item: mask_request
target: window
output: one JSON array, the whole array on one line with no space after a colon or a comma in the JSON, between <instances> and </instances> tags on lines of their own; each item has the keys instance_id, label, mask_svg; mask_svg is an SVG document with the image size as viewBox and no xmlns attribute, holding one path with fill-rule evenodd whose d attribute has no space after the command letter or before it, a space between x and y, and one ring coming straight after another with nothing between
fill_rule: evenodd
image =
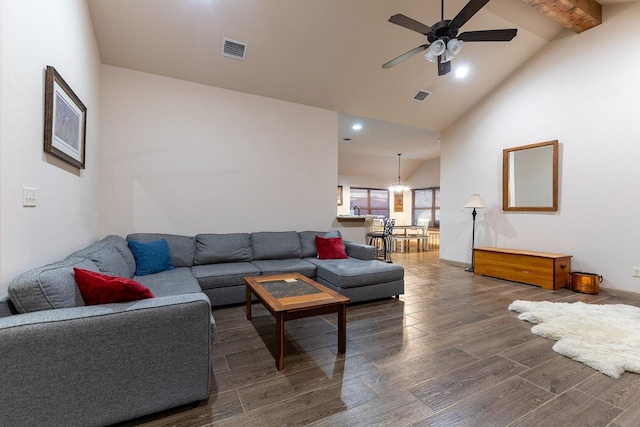
<instances>
[{"instance_id":1,"label":"window","mask_svg":"<svg viewBox=\"0 0 640 427\"><path fill-rule=\"evenodd\" d=\"M439 202L440 192L440 187L432 187L432 188L412 190L413 202L412 204L413 208L413 218L414 224L418 224L418 219L429 219L429 226L439 228L440 218L440 206Z\"/></svg>"},{"instance_id":2,"label":"window","mask_svg":"<svg viewBox=\"0 0 640 427\"><path fill-rule=\"evenodd\" d=\"M361 215L381 215L388 219L390 213L389 206L389 194L388 190L365 188L357 188L351 187L350 192L350 208L352 209L356 206L359 206Z\"/></svg>"}]
</instances>

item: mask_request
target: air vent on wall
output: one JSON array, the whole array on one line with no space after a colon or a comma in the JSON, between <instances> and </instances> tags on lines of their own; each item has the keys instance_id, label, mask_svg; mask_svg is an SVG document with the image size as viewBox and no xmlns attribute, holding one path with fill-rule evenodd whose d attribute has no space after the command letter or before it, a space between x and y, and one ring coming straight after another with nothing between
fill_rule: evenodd
<instances>
[{"instance_id":1,"label":"air vent on wall","mask_svg":"<svg viewBox=\"0 0 640 427\"><path fill-rule=\"evenodd\" d=\"M241 60L245 59L247 44L227 38L223 38L222 50L221 55Z\"/></svg>"},{"instance_id":2,"label":"air vent on wall","mask_svg":"<svg viewBox=\"0 0 640 427\"><path fill-rule=\"evenodd\" d=\"M431 92L423 90L419 90L413 97L412 100L420 103L424 102L427 97L431 94Z\"/></svg>"}]
</instances>

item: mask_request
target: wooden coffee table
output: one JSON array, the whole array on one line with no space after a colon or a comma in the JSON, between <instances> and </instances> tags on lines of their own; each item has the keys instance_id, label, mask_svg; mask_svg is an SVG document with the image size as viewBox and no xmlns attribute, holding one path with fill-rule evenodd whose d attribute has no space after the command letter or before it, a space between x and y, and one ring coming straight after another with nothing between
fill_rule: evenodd
<instances>
[{"instance_id":1,"label":"wooden coffee table","mask_svg":"<svg viewBox=\"0 0 640 427\"><path fill-rule=\"evenodd\" d=\"M247 284L246 291L246 318L251 321L251 293L255 294L265 307L269 310L276 320L276 366L279 371L284 368L284 321L336 312L338 316L338 353L346 353L346 305L350 299L298 273L289 273L287 274L269 275L249 277L244 278Z\"/></svg>"}]
</instances>

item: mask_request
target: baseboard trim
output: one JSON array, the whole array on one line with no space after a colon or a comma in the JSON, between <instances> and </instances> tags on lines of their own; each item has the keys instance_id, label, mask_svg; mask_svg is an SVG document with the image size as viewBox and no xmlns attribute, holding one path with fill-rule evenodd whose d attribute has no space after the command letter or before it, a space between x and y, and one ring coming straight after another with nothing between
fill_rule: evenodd
<instances>
[{"instance_id":1,"label":"baseboard trim","mask_svg":"<svg viewBox=\"0 0 640 427\"><path fill-rule=\"evenodd\" d=\"M461 262L457 261L440 258L439 261L442 263L458 267L465 268L469 267L470 265L470 263Z\"/></svg>"},{"instance_id":2,"label":"baseboard trim","mask_svg":"<svg viewBox=\"0 0 640 427\"><path fill-rule=\"evenodd\" d=\"M615 296L616 293L622 294L624 296L628 298L640 299L640 293L637 293L629 291L625 291L617 289L601 286L600 285L600 290L605 291L610 296Z\"/></svg>"}]
</instances>

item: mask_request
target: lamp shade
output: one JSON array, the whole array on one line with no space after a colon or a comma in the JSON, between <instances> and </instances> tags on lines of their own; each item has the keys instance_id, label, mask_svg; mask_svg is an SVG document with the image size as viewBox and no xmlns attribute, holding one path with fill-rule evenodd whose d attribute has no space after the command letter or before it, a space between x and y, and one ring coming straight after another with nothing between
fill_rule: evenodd
<instances>
[{"instance_id":1,"label":"lamp shade","mask_svg":"<svg viewBox=\"0 0 640 427\"><path fill-rule=\"evenodd\" d=\"M433 52L429 51L426 55L425 53L425 59L430 62L434 63L435 62L437 57Z\"/></svg>"},{"instance_id":2,"label":"lamp shade","mask_svg":"<svg viewBox=\"0 0 640 427\"><path fill-rule=\"evenodd\" d=\"M430 47L429 50L431 52L436 56L439 56L444 53L446 49L446 45L444 41L439 39L433 42Z\"/></svg>"},{"instance_id":3,"label":"lamp shade","mask_svg":"<svg viewBox=\"0 0 640 427\"><path fill-rule=\"evenodd\" d=\"M483 203L478 194L473 194L468 202L464 207L465 208L483 208L485 207Z\"/></svg>"},{"instance_id":4,"label":"lamp shade","mask_svg":"<svg viewBox=\"0 0 640 427\"><path fill-rule=\"evenodd\" d=\"M451 52L454 56L458 54L461 50L463 46L463 41L455 39L452 39L447 42L447 50Z\"/></svg>"}]
</instances>

